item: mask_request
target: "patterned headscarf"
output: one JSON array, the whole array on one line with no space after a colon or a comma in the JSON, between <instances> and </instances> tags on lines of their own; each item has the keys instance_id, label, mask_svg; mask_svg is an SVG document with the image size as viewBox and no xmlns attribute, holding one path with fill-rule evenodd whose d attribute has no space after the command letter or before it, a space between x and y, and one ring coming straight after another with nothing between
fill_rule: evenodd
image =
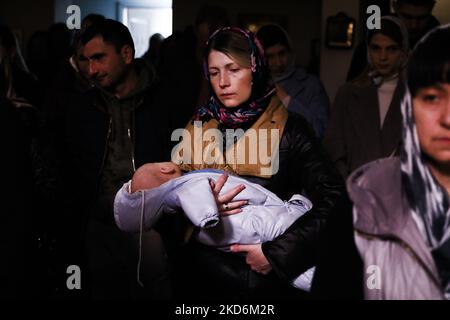
<instances>
[{"instance_id":1,"label":"patterned headscarf","mask_svg":"<svg viewBox=\"0 0 450 320\"><path fill-rule=\"evenodd\" d=\"M414 219L427 244L430 249L438 270L447 298L450 299L450 205L449 196L446 191L433 176L427 164L427 159L420 147L413 111L412 97L408 87L402 102L403 126L403 143L401 153L401 165L402 181L412 213ZM434 32L432 31L418 43L420 44L427 40L428 36ZM450 41L450 39L442 39L442 41ZM450 25L446 25L448 29Z\"/></svg>"},{"instance_id":2,"label":"patterned headscarf","mask_svg":"<svg viewBox=\"0 0 450 320\"><path fill-rule=\"evenodd\" d=\"M228 128L239 128L247 126L257 120L267 107L275 91L274 85L269 82L269 74L264 57L264 52L259 42L251 32L239 28L231 27L226 27L217 30L212 34L207 43L207 47L213 39L224 32L234 32L245 36L248 41L251 54L250 58L252 75L252 93L249 100L241 105L234 108L226 108L220 101L215 94L210 83L210 88L211 96L207 104L199 108L194 116L193 120L207 121L211 119L215 119L221 124ZM210 80L208 68L208 57L206 56L203 63L205 76L208 81Z\"/></svg>"}]
</instances>

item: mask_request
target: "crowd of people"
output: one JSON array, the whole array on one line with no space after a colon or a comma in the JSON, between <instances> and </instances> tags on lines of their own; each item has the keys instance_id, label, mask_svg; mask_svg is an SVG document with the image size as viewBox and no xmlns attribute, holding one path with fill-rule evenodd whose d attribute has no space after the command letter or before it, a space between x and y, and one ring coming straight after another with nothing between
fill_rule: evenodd
<instances>
[{"instance_id":1,"label":"crowd of people","mask_svg":"<svg viewBox=\"0 0 450 320\"><path fill-rule=\"evenodd\" d=\"M211 5L201 9L193 27L164 39L159 33L152 37L148 54L136 59L133 40L127 26L97 14L88 15L70 43L63 25L54 25L47 35L36 34L25 60L12 31L0 25L0 101L4 134L3 149L8 161L4 169L7 184L0 245L4 259L0 268L1 298L42 297L53 299L227 299L231 300L276 299L450 299L450 25L440 26L432 14L435 0L395 0L394 14L381 17L380 29L369 30L355 54L349 73L349 81L341 87L331 105L320 79L296 65L292 41L287 31L277 24L265 24L255 33L231 25L225 10ZM74 265L82 269L81 290L67 287L67 268ZM44 40L51 55L35 54ZM175 132L182 132L182 141L174 141Z\"/></svg>"}]
</instances>

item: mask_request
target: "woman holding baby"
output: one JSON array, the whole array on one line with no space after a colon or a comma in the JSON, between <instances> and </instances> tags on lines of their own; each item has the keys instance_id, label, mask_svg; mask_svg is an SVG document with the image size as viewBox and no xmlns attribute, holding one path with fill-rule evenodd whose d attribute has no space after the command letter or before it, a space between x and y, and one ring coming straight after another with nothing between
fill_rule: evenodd
<instances>
[{"instance_id":1,"label":"woman holding baby","mask_svg":"<svg viewBox=\"0 0 450 320\"><path fill-rule=\"evenodd\" d=\"M335 169L326 157L310 126L301 116L289 112L276 95L276 90L270 79L262 48L253 34L243 29L227 27L216 31L208 41L204 64L205 75L209 81L211 96L207 104L199 108L186 128L183 142L172 153L172 161L179 164L183 171L188 171L209 168L224 170L230 174L241 176L270 190L283 199L288 199L294 194L302 194L309 198L313 204L312 210L297 220L285 233L274 240L259 244L237 244L231 247L231 253L222 252L199 244L196 240L194 231L181 257L176 264L175 280L181 297L225 298L274 298L292 297L302 293L292 288L289 283L294 277L314 266L318 239L329 216L340 213L340 207L346 205L344 185ZM233 197L243 189L237 188L224 195L219 193L227 178L224 174L212 187L217 196L217 202L222 214L239 214L242 202L232 201Z\"/></svg>"}]
</instances>

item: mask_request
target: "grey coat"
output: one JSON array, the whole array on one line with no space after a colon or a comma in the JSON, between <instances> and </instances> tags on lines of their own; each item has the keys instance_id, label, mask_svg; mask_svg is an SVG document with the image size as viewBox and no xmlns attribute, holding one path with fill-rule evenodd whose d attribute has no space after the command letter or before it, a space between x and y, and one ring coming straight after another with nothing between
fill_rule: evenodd
<instances>
[{"instance_id":1,"label":"grey coat","mask_svg":"<svg viewBox=\"0 0 450 320\"><path fill-rule=\"evenodd\" d=\"M356 245L364 264L364 295L366 299L444 299L443 289L440 282L437 269L430 251L425 242L414 220L402 188L400 162L397 157L375 161L364 166L354 172L347 181L347 187L351 198L354 204L353 215L355 238Z\"/></svg>"}]
</instances>

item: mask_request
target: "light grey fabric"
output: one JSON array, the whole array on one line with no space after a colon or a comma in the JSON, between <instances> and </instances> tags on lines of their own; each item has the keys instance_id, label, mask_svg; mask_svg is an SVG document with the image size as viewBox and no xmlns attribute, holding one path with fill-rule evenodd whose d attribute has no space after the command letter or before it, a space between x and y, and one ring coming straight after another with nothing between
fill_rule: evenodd
<instances>
[{"instance_id":1,"label":"light grey fabric","mask_svg":"<svg viewBox=\"0 0 450 320\"><path fill-rule=\"evenodd\" d=\"M375 161L363 166L355 171L346 182L350 197L354 204L353 214L356 245L364 263L365 299L444 299L444 293L438 276L438 272L432 256L413 218L401 184L400 160L395 157ZM379 287L373 285L377 283Z\"/></svg>"},{"instance_id":2,"label":"light grey fabric","mask_svg":"<svg viewBox=\"0 0 450 320\"><path fill-rule=\"evenodd\" d=\"M222 217L219 221L219 212L208 179L217 179L221 174L208 172L186 175L167 182L157 188L129 193L129 182L123 186L116 195L114 206L115 221L121 230L129 232L139 232L142 220L144 229L150 229L164 213L175 213L181 209L194 225L201 228L197 235L198 240L203 244L216 247L226 247L234 243L248 244L259 243L271 240L284 232L298 218L311 209L312 205L308 199L300 195L294 195L290 201L284 201L268 190L258 185L230 175L222 190L223 194L242 183L247 187L233 199L237 200L249 200L248 205L244 206L242 213Z\"/></svg>"},{"instance_id":3,"label":"light grey fabric","mask_svg":"<svg viewBox=\"0 0 450 320\"><path fill-rule=\"evenodd\" d=\"M116 196L114 206L114 212L116 223L121 230L129 232L137 232L150 229L163 214L175 213L181 209L194 225L200 228L196 234L197 240L203 244L227 251L230 245L237 243L242 244L256 244L271 240L280 235L295 221L312 208L312 204L306 197L296 194L288 201L284 201L268 190L257 184L251 183L239 177L229 176L221 192L225 193L239 184L243 184L247 187L233 199L236 200L249 200L248 205L242 207L243 213L219 217L219 212L208 179L218 180L219 173L205 172L186 175L169 181L157 188L129 193L130 183L126 183L119 191ZM314 271L313 267L291 282L295 287L309 291Z\"/></svg>"}]
</instances>

